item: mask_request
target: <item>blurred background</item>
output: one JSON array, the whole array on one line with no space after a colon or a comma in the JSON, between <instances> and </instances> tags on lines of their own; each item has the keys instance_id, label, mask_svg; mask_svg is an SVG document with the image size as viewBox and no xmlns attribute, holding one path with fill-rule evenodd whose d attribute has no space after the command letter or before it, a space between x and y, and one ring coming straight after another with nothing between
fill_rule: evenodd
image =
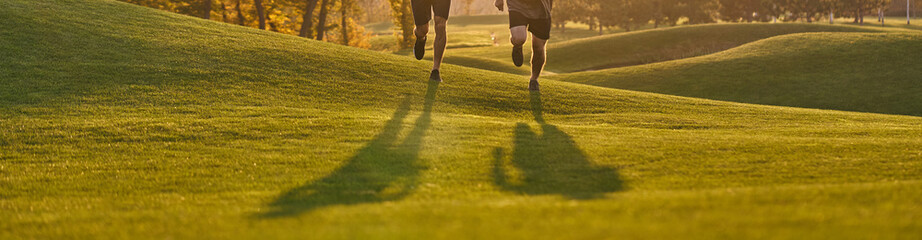
<instances>
[{"instance_id":1,"label":"blurred background","mask_svg":"<svg viewBox=\"0 0 922 240\"><path fill-rule=\"evenodd\" d=\"M907 24L907 17L915 17L922 9L912 0L559 0L554 2L553 17L555 32L567 33L568 28L573 29L575 36L554 34L565 39L584 37L591 32L599 35L609 33L681 25L726 22L806 22L868 24ZM413 23L410 0L119 0L126 2L183 14L350 46L383 51L400 51L411 44ZM507 20L500 16L474 18L460 18L461 22L455 22L456 18L448 20L459 25L493 25L492 28L472 29L452 29L448 30L476 31L477 41L463 43L467 45L488 45L497 43L496 29L501 30ZM452 0L452 17L502 14L493 7L493 0Z\"/></svg>"}]
</instances>

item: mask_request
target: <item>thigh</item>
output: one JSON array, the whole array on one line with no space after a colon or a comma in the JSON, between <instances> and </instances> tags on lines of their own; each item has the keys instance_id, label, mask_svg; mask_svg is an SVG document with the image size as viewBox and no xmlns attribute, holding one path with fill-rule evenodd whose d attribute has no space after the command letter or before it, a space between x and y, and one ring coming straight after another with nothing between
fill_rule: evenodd
<instances>
[{"instance_id":1,"label":"thigh","mask_svg":"<svg viewBox=\"0 0 922 240\"><path fill-rule=\"evenodd\" d=\"M539 36L533 34L532 41L532 45L533 49L542 50L544 50L548 40L540 38Z\"/></svg>"},{"instance_id":2,"label":"thigh","mask_svg":"<svg viewBox=\"0 0 922 240\"><path fill-rule=\"evenodd\" d=\"M435 14L435 16L441 17L447 20L449 18L451 5L451 0L431 0L432 2L432 9Z\"/></svg>"},{"instance_id":3,"label":"thigh","mask_svg":"<svg viewBox=\"0 0 922 240\"><path fill-rule=\"evenodd\" d=\"M526 26L529 24L529 20L522 14L518 12L514 11L509 11L509 24L510 28L513 28L519 26Z\"/></svg>"},{"instance_id":4,"label":"thigh","mask_svg":"<svg viewBox=\"0 0 922 240\"><path fill-rule=\"evenodd\" d=\"M431 20L432 8L432 0L411 0L411 4L415 25L419 26L427 24Z\"/></svg>"},{"instance_id":5,"label":"thigh","mask_svg":"<svg viewBox=\"0 0 922 240\"><path fill-rule=\"evenodd\" d=\"M515 26L510 28L511 37L513 40L517 40L520 42L524 43L527 38L528 32L527 33L527 28L524 24L520 26Z\"/></svg>"},{"instance_id":6,"label":"thigh","mask_svg":"<svg viewBox=\"0 0 922 240\"><path fill-rule=\"evenodd\" d=\"M550 38L551 24L551 19L530 19L528 27L528 30L536 37L546 41Z\"/></svg>"}]
</instances>

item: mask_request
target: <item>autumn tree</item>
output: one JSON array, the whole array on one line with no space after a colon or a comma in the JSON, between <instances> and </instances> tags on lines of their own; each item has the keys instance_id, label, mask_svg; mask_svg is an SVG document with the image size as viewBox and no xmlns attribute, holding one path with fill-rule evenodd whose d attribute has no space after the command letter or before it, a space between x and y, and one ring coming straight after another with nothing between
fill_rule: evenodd
<instances>
[{"instance_id":1,"label":"autumn tree","mask_svg":"<svg viewBox=\"0 0 922 240\"><path fill-rule=\"evenodd\" d=\"M307 38L313 38L313 14L317 4L319 0L305 0L305 7L303 10L301 27L299 32L299 36Z\"/></svg>"},{"instance_id":2,"label":"autumn tree","mask_svg":"<svg viewBox=\"0 0 922 240\"><path fill-rule=\"evenodd\" d=\"M397 37L398 47L402 48L406 48L412 45L414 40L414 35L413 30L415 26L415 19L414 21L410 0L388 0L391 6L393 23L399 29L394 33Z\"/></svg>"}]
</instances>

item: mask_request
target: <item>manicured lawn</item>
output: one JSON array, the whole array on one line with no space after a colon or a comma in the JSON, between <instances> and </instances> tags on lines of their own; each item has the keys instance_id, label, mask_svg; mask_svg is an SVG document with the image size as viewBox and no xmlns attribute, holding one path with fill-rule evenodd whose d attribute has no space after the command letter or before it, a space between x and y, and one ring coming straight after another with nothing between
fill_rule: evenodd
<instances>
[{"instance_id":1,"label":"manicured lawn","mask_svg":"<svg viewBox=\"0 0 922 240\"><path fill-rule=\"evenodd\" d=\"M754 105L606 88L559 81L544 81L541 94L529 94L522 76L452 65L444 66L442 84L427 83L429 62L393 54L363 50L172 14L108 0L0 1L0 15L7 25L0 32L0 116L0 239L53 239L86 238L127 239L492 239L835 238L917 239L922 233L922 160L922 117ZM916 42L917 35L844 34L842 40Z\"/></svg>"},{"instance_id":2,"label":"manicured lawn","mask_svg":"<svg viewBox=\"0 0 922 240\"><path fill-rule=\"evenodd\" d=\"M730 101L789 106L922 116L922 61L918 61L922 55L922 34L913 32L899 33L813 33L788 35L767 39L738 48L702 57L638 66L553 76L554 79L609 87Z\"/></svg>"}]
</instances>

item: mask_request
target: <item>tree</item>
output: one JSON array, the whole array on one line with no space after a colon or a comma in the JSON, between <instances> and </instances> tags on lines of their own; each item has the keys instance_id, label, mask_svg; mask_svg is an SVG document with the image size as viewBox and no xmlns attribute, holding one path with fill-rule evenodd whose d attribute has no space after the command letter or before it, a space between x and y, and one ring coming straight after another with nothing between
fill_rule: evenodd
<instances>
[{"instance_id":1,"label":"tree","mask_svg":"<svg viewBox=\"0 0 922 240\"><path fill-rule=\"evenodd\" d=\"M212 11L213 1L211 0L205 0L203 1L202 10L202 18L206 19L210 19L211 11Z\"/></svg>"},{"instance_id":2,"label":"tree","mask_svg":"<svg viewBox=\"0 0 922 240\"><path fill-rule=\"evenodd\" d=\"M299 36L307 38L313 38L313 13L316 6L318 0L307 0L305 9L302 15L302 23L300 31Z\"/></svg>"},{"instance_id":3,"label":"tree","mask_svg":"<svg viewBox=\"0 0 922 240\"><path fill-rule=\"evenodd\" d=\"M316 38L318 40L323 40L327 28L326 23L327 16L329 8L330 2L332 1L328 0L321 0L320 9L320 11L318 17L318 21L316 33L317 33Z\"/></svg>"},{"instance_id":4,"label":"tree","mask_svg":"<svg viewBox=\"0 0 922 240\"><path fill-rule=\"evenodd\" d=\"M362 15L362 10L357 3L356 0L341 0L338 8L339 12L340 23L336 26L331 26L331 29L335 27L339 30L337 34L330 34L327 41L334 42L344 45L362 48L368 48L372 45L367 41L372 37L370 35L365 33L364 27L358 23Z\"/></svg>"},{"instance_id":5,"label":"tree","mask_svg":"<svg viewBox=\"0 0 922 240\"><path fill-rule=\"evenodd\" d=\"M600 18L597 16L611 14L611 11L617 11L620 6L614 5L610 5L612 1L617 2L622 0L569 0L565 1L555 1L552 11L552 25L565 31L567 22L574 22L588 24L591 30L595 30L599 23ZM603 9L599 7L604 4L610 7L615 6L609 9Z\"/></svg>"},{"instance_id":6,"label":"tree","mask_svg":"<svg viewBox=\"0 0 922 240\"><path fill-rule=\"evenodd\" d=\"M605 1L600 1L597 8L601 10L597 11L599 21L599 33L602 34L602 27L620 27L626 31L630 31L640 26L647 24L654 19L655 3L647 0L607 0Z\"/></svg>"},{"instance_id":7,"label":"tree","mask_svg":"<svg viewBox=\"0 0 922 240\"><path fill-rule=\"evenodd\" d=\"M235 8L237 12L237 21L238 25L245 26L246 19L243 13L243 11L241 7L241 4L242 0L237 0Z\"/></svg>"},{"instance_id":8,"label":"tree","mask_svg":"<svg viewBox=\"0 0 922 240\"><path fill-rule=\"evenodd\" d=\"M257 12L258 20L258 28L264 30L266 29L266 14L265 9L263 5L262 0L254 0L254 4Z\"/></svg>"},{"instance_id":9,"label":"tree","mask_svg":"<svg viewBox=\"0 0 922 240\"><path fill-rule=\"evenodd\" d=\"M341 9L341 22L340 27L341 33L340 38L341 36L341 44L349 46L349 31L348 14L347 14L352 6L353 8L352 1L348 0L341 0L340 11Z\"/></svg>"},{"instance_id":10,"label":"tree","mask_svg":"<svg viewBox=\"0 0 922 240\"><path fill-rule=\"evenodd\" d=\"M400 30L394 34L397 35L398 47L402 48L406 48L412 45L414 37L413 28L414 30L414 20L410 0L388 0L390 4L392 12L393 24Z\"/></svg>"},{"instance_id":11,"label":"tree","mask_svg":"<svg viewBox=\"0 0 922 240\"><path fill-rule=\"evenodd\" d=\"M684 8L685 14L684 15L688 20L688 24L695 24L712 23L716 22L715 20L715 16L719 7L719 3L715 0L680 0L680 2L684 2L685 10Z\"/></svg>"},{"instance_id":12,"label":"tree","mask_svg":"<svg viewBox=\"0 0 922 240\"><path fill-rule=\"evenodd\" d=\"M725 21L738 22L744 21L749 22L757 21L756 16L768 11L764 7L763 0L720 0L720 18Z\"/></svg>"}]
</instances>

